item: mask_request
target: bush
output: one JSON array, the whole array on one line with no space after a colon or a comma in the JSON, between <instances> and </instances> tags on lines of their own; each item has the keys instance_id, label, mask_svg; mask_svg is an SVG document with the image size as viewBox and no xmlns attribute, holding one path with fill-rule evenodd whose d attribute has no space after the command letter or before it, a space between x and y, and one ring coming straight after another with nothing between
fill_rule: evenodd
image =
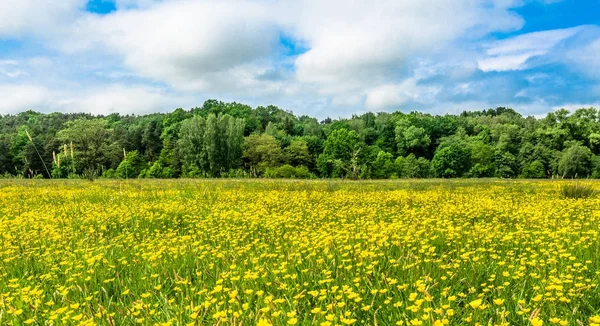
<instances>
[{"instance_id":1,"label":"bush","mask_svg":"<svg viewBox=\"0 0 600 326\"><path fill-rule=\"evenodd\" d=\"M119 165L116 170L117 176L121 178L137 178L146 165L142 157L136 150L127 153L126 157Z\"/></svg>"},{"instance_id":2,"label":"bush","mask_svg":"<svg viewBox=\"0 0 600 326\"><path fill-rule=\"evenodd\" d=\"M535 179L539 179L546 178L547 176L544 166L541 162L537 160L527 164L523 167L522 176L525 178Z\"/></svg>"},{"instance_id":3,"label":"bush","mask_svg":"<svg viewBox=\"0 0 600 326\"><path fill-rule=\"evenodd\" d=\"M479 178L485 177L489 177L493 175L495 170L493 165L486 165L479 163L477 163L473 165L468 174L470 177Z\"/></svg>"},{"instance_id":4,"label":"bush","mask_svg":"<svg viewBox=\"0 0 600 326\"><path fill-rule=\"evenodd\" d=\"M307 167L303 166L294 167L288 164L282 166L274 168L268 168L265 172L265 176L272 178L295 178L302 179L313 178L314 176L308 169Z\"/></svg>"},{"instance_id":5,"label":"bush","mask_svg":"<svg viewBox=\"0 0 600 326\"><path fill-rule=\"evenodd\" d=\"M569 183L562 185L560 191L563 198L579 199L583 199L591 197L596 195L597 191L589 184L585 184L577 182L578 183Z\"/></svg>"},{"instance_id":6,"label":"bush","mask_svg":"<svg viewBox=\"0 0 600 326\"><path fill-rule=\"evenodd\" d=\"M115 170L111 168L112 169L105 170L102 175L103 178L113 179L117 178L117 175Z\"/></svg>"},{"instance_id":7,"label":"bush","mask_svg":"<svg viewBox=\"0 0 600 326\"><path fill-rule=\"evenodd\" d=\"M420 157L418 158L412 153L407 156L403 158L399 156L396 160L395 164L396 164L399 176L406 178L425 178L430 175L431 167L430 161L426 160L427 159Z\"/></svg>"}]
</instances>

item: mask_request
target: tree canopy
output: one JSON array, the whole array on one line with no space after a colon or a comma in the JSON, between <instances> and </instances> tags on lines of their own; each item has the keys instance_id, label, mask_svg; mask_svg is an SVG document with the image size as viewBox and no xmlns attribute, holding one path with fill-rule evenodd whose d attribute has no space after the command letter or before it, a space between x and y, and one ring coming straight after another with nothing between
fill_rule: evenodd
<instances>
[{"instance_id":1,"label":"tree canopy","mask_svg":"<svg viewBox=\"0 0 600 326\"><path fill-rule=\"evenodd\" d=\"M571 112L563 109L548 113L544 118L525 117L512 109L503 107L479 111L466 111L458 115L434 115L417 112L370 112L348 118L318 120L308 116L298 116L272 105L253 108L244 104L208 100L202 106L188 110L178 109L171 112L142 115L121 115L116 113L107 116L78 113L56 113L46 114L30 111L0 117L0 174L7 176L63 178L92 174L96 176L131 178L214 177L285 177L302 178L325 177L366 179L443 177L558 178L600 177L600 115L595 108L584 108Z\"/></svg>"}]
</instances>

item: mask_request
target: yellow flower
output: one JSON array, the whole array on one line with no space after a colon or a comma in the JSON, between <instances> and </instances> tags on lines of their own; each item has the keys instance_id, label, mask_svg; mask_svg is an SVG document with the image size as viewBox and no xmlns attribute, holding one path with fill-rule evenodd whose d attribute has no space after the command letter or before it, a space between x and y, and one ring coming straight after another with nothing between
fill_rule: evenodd
<instances>
[{"instance_id":1,"label":"yellow flower","mask_svg":"<svg viewBox=\"0 0 600 326\"><path fill-rule=\"evenodd\" d=\"M297 318L293 317L289 319L288 318L287 324L292 325L293 325L297 324L298 320Z\"/></svg>"},{"instance_id":2,"label":"yellow flower","mask_svg":"<svg viewBox=\"0 0 600 326\"><path fill-rule=\"evenodd\" d=\"M262 318L261 318L256 325L257 326L272 326L271 322L266 319Z\"/></svg>"},{"instance_id":3,"label":"yellow flower","mask_svg":"<svg viewBox=\"0 0 600 326\"><path fill-rule=\"evenodd\" d=\"M536 317L536 318L531 319L530 321L532 326L541 326L543 325L543 321L540 319Z\"/></svg>"},{"instance_id":4,"label":"yellow flower","mask_svg":"<svg viewBox=\"0 0 600 326\"><path fill-rule=\"evenodd\" d=\"M470 302L469 305L474 309L476 309L481 306L482 302L482 300L481 299L477 299L475 300Z\"/></svg>"}]
</instances>

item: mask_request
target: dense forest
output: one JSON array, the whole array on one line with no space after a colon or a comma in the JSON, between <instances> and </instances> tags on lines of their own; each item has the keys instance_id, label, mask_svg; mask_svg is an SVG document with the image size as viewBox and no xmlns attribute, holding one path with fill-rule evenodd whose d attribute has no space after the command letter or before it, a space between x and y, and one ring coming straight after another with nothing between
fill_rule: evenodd
<instances>
[{"instance_id":1,"label":"dense forest","mask_svg":"<svg viewBox=\"0 0 600 326\"><path fill-rule=\"evenodd\" d=\"M112 114L104 116L76 113L58 113L44 114L31 111L0 117L0 174L6 177L43 178L153 178L208 177L348 178L355 179L412 178L442 177L446 178L469 177L531 178L600 178L600 114L595 108L584 108L571 112L563 109L548 113L545 118L524 117L513 109L499 108L453 115L433 115L416 112L368 113L345 119L319 121L309 116L298 116L274 106L252 108L248 105L208 100L200 107L189 110L177 109L169 113L158 113L140 116Z\"/></svg>"}]
</instances>

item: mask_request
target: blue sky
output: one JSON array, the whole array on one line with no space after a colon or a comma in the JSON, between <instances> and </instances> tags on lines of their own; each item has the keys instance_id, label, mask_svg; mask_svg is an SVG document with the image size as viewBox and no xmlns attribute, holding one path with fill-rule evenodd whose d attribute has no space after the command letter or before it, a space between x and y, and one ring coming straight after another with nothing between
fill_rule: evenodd
<instances>
[{"instance_id":1,"label":"blue sky","mask_svg":"<svg viewBox=\"0 0 600 326\"><path fill-rule=\"evenodd\" d=\"M263 0L23 0L0 3L0 115L31 109L45 112L146 113L198 106L210 98L260 105L274 104L299 114L309 114L320 118L347 116L368 111L416 110L440 114L507 106L527 115L541 116L559 108L600 107L600 1L561 0L425 0L421 1Z\"/></svg>"}]
</instances>

